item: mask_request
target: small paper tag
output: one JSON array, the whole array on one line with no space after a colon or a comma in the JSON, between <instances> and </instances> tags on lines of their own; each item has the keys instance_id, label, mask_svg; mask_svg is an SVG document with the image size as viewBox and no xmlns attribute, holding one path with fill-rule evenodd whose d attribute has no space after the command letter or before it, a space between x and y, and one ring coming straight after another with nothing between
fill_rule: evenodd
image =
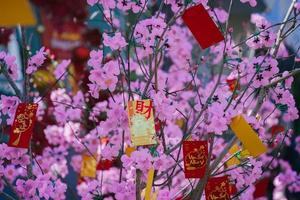
<instances>
[{"instance_id":1,"label":"small paper tag","mask_svg":"<svg viewBox=\"0 0 300 200\"><path fill-rule=\"evenodd\" d=\"M80 172L81 177L88 177L95 178L96 176L96 170L97 162L93 156L85 155L84 156L83 154L82 159L81 174Z\"/></svg>"},{"instance_id":2,"label":"small paper tag","mask_svg":"<svg viewBox=\"0 0 300 200\"><path fill-rule=\"evenodd\" d=\"M154 168L150 168L148 172L146 187L145 192L145 200L151 200L151 194L153 181L154 175Z\"/></svg>"},{"instance_id":3,"label":"small paper tag","mask_svg":"<svg viewBox=\"0 0 300 200\"><path fill-rule=\"evenodd\" d=\"M232 119L230 126L232 130L236 135L243 145L249 152L253 157L256 157L262 154L267 152L267 150L266 146L262 143L260 139L256 133L244 118L242 115L238 115Z\"/></svg>"},{"instance_id":4,"label":"small paper tag","mask_svg":"<svg viewBox=\"0 0 300 200\"><path fill-rule=\"evenodd\" d=\"M38 108L38 104L34 104L20 103L17 108L14 120L10 134L9 143L8 141L8 146L22 148L28 148L31 137L33 130L36 118L36 113Z\"/></svg>"},{"instance_id":5,"label":"small paper tag","mask_svg":"<svg viewBox=\"0 0 300 200\"><path fill-rule=\"evenodd\" d=\"M135 147L131 147L129 146L125 149L125 153L129 158L131 156L132 152L133 152L137 149Z\"/></svg>"}]
</instances>

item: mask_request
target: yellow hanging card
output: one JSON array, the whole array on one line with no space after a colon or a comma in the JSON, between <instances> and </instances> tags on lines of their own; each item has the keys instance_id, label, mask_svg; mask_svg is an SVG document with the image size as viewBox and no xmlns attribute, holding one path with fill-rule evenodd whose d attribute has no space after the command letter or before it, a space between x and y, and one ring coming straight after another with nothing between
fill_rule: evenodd
<instances>
[{"instance_id":1,"label":"yellow hanging card","mask_svg":"<svg viewBox=\"0 0 300 200\"><path fill-rule=\"evenodd\" d=\"M32 26L36 25L36 20L33 12L29 2L28 0L3 0L5 1L1 1L1 12L0 23L0 27L11 27L16 26L19 24L22 26Z\"/></svg>"},{"instance_id":2,"label":"yellow hanging card","mask_svg":"<svg viewBox=\"0 0 300 200\"><path fill-rule=\"evenodd\" d=\"M153 181L154 173L154 168L150 168L148 172L147 182L146 185L145 196L145 200L151 200L151 193Z\"/></svg>"},{"instance_id":3,"label":"yellow hanging card","mask_svg":"<svg viewBox=\"0 0 300 200\"><path fill-rule=\"evenodd\" d=\"M256 157L264 153L266 153L267 149L260 139L257 134L248 123L241 114L232 119L230 126L232 130L243 144L244 148L248 150L251 156Z\"/></svg>"},{"instance_id":4,"label":"yellow hanging card","mask_svg":"<svg viewBox=\"0 0 300 200\"><path fill-rule=\"evenodd\" d=\"M235 165L240 164L240 163L239 159L235 156L234 155L231 159L226 162L226 164L228 167L231 166ZM239 148L237 144L235 144L230 148L229 152L231 155L231 156L238 152L239 150Z\"/></svg>"},{"instance_id":5,"label":"yellow hanging card","mask_svg":"<svg viewBox=\"0 0 300 200\"><path fill-rule=\"evenodd\" d=\"M126 146L125 153L129 158L131 156L132 152L133 152L137 149L134 147L132 147L128 146L127 148Z\"/></svg>"},{"instance_id":6,"label":"yellow hanging card","mask_svg":"<svg viewBox=\"0 0 300 200\"><path fill-rule=\"evenodd\" d=\"M83 154L82 159L81 174L80 172L81 177L88 177L95 178L96 176L96 172L97 162L94 157L88 155L84 155Z\"/></svg>"}]
</instances>

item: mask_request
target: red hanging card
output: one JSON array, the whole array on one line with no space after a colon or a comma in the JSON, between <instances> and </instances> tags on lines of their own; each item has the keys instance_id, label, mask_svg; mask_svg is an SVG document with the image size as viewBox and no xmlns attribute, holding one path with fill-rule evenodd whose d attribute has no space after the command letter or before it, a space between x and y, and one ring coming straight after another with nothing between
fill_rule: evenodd
<instances>
[{"instance_id":1,"label":"red hanging card","mask_svg":"<svg viewBox=\"0 0 300 200\"><path fill-rule=\"evenodd\" d=\"M190 30L202 48L203 49L205 49L219 42L224 40L224 37L218 28L215 23L211 18L206 10L201 3L199 5L192 7L191 7L184 12L183 17L182 15L183 20Z\"/></svg>"},{"instance_id":2,"label":"red hanging card","mask_svg":"<svg viewBox=\"0 0 300 200\"><path fill-rule=\"evenodd\" d=\"M219 177L211 178L209 179L205 188L205 190L206 200L230 200L230 194L229 181L227 176L222 176L224 177Z\"/></svg>"},{"instance_id":3,"label":"red hanging card","mask_svg":"<svg viewBox=\"0 0 300 200\"><path fill-rule=\"evenodd\" d=\"M254 199L261 197L262 197L266 196L267 192L267 190L269 183L270 179L271 178L267 177L265 178L264 178L259 181L255 184L255 190L253 194Z\"/></svg>"},{"instance_id":4,"label":"red hanging card","mask_svg":"<svg viewBox=\"0 0 300 200\"><path fill-rule=\"evenodd\" d=\"M97 170L108 170L112 167L114 162L112 160L108 160L106 159L104 160L100 160L97 165Z\"/></svg>"},{"instance_id":5,"label":"red hanging card","mask_svg":"<svg viewBox=\"0 0 300 200\"><path fill-rule=\"evenodd\" d=\"M36 114L38 106L38 104L34 104L34 103L30 104L24 103L20 103L17 108L14 121L12 127L10 134L10 138L8 144L8 146L22 148L28 148L32 133L34 125L36 118Z\"/></svg>"},{"instance_id":6,"label":"red hanging card","mask_svg":"<svg viewBox=\"0 0 300 200\"><path fill-rule=\"evenodd\" d=\"M202 178L204 175L207 161L208 153L208 145L207 141L184 141L183 144L183 149L184 167L185 177L188 178Z\"/></svg>"}]
</instances>

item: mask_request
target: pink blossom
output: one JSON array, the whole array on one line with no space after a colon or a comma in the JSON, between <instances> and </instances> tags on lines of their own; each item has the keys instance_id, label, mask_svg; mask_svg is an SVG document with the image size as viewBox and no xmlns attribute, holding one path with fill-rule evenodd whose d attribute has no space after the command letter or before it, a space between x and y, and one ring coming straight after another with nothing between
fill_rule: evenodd
<instances>
[{"instance_id":1,"label":"pink blossom","mask_svg":"<svg viewBox=\"0 0 300 200\"><path fill-rule=\"evenodd\" d=\"M118 50L126 46L127 44L127 43L124 38L121 34L122 33L118 32L112 37L108 36L105 32L103 35L104 41L103 40L104 45L109 47L113 50Z\"/></svg>"},{"instance_id":2,"label":"pink blossom","mask_svg":"<svg viewBox=\"0 0 300 200\"><path fill-rule=\"evenodd\" d=\"M44 62L46 58L45 56L46 54L45 47L42 47L35 55L29 58L28 65L26 71L27 74L31 74L35 72Z\"/></svg>"},{"instance_id":3,"label":"pink blossom","mask_svg":"<svg viewBox=\"0 0 300 200\"><path fill-rule=\"evenodd\" d=\"M59 80L64 80L65 78L68 65L71 63L71 60L64 60L59 64L57 65L55 70L54 73L56 79L58 80L61 79Z\"/></svg>"},{"instance_id":4,"label":"pink blossom","mask_svg":"<svg viewBox=\"0 0 300 200\"><path fill-rule=\"evenodd\" d=\"M6 65L7 71L10 76L13 80L17 80L18 76L18 71L16 70L18 70L17 66L15 62L16 62L16 57L5 53L4 51L0 51L0 62L2 59Z\"/></svg>"}]
</instances>

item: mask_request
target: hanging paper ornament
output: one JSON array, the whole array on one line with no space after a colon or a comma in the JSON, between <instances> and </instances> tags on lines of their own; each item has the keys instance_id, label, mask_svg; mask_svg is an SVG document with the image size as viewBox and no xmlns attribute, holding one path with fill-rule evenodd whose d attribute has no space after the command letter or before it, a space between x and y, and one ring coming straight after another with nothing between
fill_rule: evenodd
<instances>
[{"instance_id":1,"label":"hanging paper ornament","mask_svg":"<svg viewBox=\"0 0 300 200\"><path fill-rule=\"evenodd\" d=\"M253 194L253 196L255 199L258 198L266 196L268 187L270 180L270 178L268 177L266 177L262 179L255 184L255 190Z\"/></svg>"},{"instance_id":2,"label":"hanging paper ornament","mask_svg":"<svg viewBox=\"0 0 300 200\"><path fill-rule=\"evenodd\" d=\"M129 158L131 156L132 152L133 152L137 149L134 147L132 147L128 146L127 148L126 146L125 153Z\"/></svg>"},{"instance_id":3,"label":"hanging paper ornament","mask_svg":"<svg viewBox=\"0 0 300 200\"><path fill-rule=\"evenodd\" d=\"M211 18L206 10L201 3L199 5L188 8L184 13L182 17L184 22L188 27L202 48L203 49L205 49L211 46L224 40L224 37L218 28L215 23Z\"/></svg>"},{"instance_id":4,"label":"hanging paper ornament","mask_svg":"<svg viewBox=\"0 0 300 200\"><path fill-rule=\"evenodd\" d=\"M156 144L157 142L155 136L155 128L152 101L148 99L147 100L143 100L131 101L128 102L128 108L129 124L131 135L131 140L135 147L136 146L147 145Z\"/></svg>"},{"instance_id":5,"label":"hanging paper ornament","mask_svg":"<svg viewBox=\"0 0 300 200\"><path fill-rule=\"evenodd\" d=\"M97 165L97 170L109 170L113 165L114 161L106 159L104 160L100 160Z\"/></svg>"},{"instance_id":6,"label":"hanging paper ornament","mask_svg":"<svg viewBox=\"0 0 300 200\"><path fill-rule=\"evenodd\" d=\"M184 141L183 144L183 151L184 165L184 169L185 177L188 178L202 178L204 175L207 161L208 153L208 145L207 141Z\"/></svg>"},{"instance_id":7,"label":"hanging paper ornament","mask_svg":"<svg viewBox=\"0 0 300 200\"><path fill-rule=\"evenodd\" d=\"M22 148L28 148L32 134L36 118L36 114L38 106L38 104L30 103L20 103L17 108L14 120L10 134L10 138L7 146Z\"/></svg>"},{"instance_id":8,"label":"hanging paper ornament","mask_svg":"<svg viewBox=\"0 0 300 200\"><path fill-rule=\"evenodd\" d=\"M230 194L229 181L227 176L222 176L224 177L218 177L210 178L207 183L205 187L205 190L206 200L230 200Z\"/></svg>"},{"instance_id":9,"label":"hanging paper ornament","mask_svg":"<svg viewBox=\"0 0 300 200\"><path fill-rule=\"evenodd\" d=\"M149 169L148 173L146 186L145 193L145 200L151 200L151 194L153 181L154 175L154 169L153 167Z\"/></svg>"},{"instance_id":10,"label":"hanging paper ornament","mask_svg":"<svg viewBox=\"0 0 300 200\"><path fill-rule=\"evenodd\" d=\"M88 177L95 178L96 176L96 170L97 162L93 156L88 155L84 155L83 154L82 159L81 174L80 172L81 177Z\"/></svg>"},{"instance_id":11,"label":"hanging paper ornament","mask_svg":"<svg viewBox=\"0 0 300 200\"><path fill-rule=\"evenodd\" d=\"M32 9L28 0L10 0L6 1L1 1L1 9L0 26L7 27L13 27L18 25L19 24L23 26L32 26L36 25L36 20Z\"/></svg>"},{"instance_id":12,"label":"hanging paper ornament","mask_svg":"<svg viewBox=\"0 0 300 200\"><path fill-rule=\"evenodd\" d=\"M264 153L266 153L267 149L260 139L257 134L248 123L241 114L232 119L230 126L232 130L236 135L243 145L250 153L253 157L256 157Z\"/></svg>"},{"instance_id":13,"label":"hanging paper ornament","mask_svg":"<svg viewBox=\"0 0 300 200\"><path fill-rule=\"evenodd\" d=\"M277 134L285 131L285 130L284 126L280 125L275 125L270 128L270 133L271 131L272 136L277 135Z\"/></svg>"},{"instance_id":14,"label":"hanging paper ornament","mask_svg":"<svg viewBox=\"0 0 300 200\"><path fill-rule=\"evenodd\" d=\"M226 162L226 164L229 168L229 166L237 165L241 163L241 159L242 160L249 157L250 155L249 151L245 149L244 150L240 149L238 145L236 144L235 144L230 148L229 152L232 156L233 154L234 156Z\"/></svg>"}]
</instances>

